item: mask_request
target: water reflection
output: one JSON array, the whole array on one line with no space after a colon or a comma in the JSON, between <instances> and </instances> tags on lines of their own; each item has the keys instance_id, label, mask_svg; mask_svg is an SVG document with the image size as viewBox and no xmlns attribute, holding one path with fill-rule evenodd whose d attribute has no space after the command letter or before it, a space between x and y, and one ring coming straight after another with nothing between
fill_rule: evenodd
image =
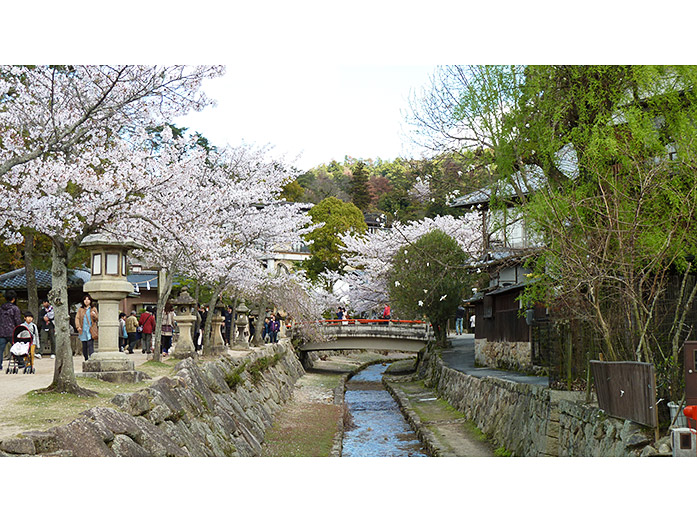
<instances>
[{"instance_id":1,"label":"water reflection","mask_svg":"<svg viewBox=\"0 0 697 523\"><path fill-rule=\"evenodd\" d=\"M354 457L392 457L427 456L416 435L405 420L397 404L380 383L387 364L378 364L369 367L358 373L346 383L345 401L352 416L355 427L347 430L344 434L342 455Z\"/></svg>"}]
</instances>

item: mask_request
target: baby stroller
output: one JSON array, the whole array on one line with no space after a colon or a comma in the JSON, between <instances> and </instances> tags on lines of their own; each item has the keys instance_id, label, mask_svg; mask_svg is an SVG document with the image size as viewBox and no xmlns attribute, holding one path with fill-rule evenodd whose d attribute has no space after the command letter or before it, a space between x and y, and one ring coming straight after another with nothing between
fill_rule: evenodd
<instances>
[{"instance_id":1,"label":"baby stroller","mask_svg":"<svg viewBox=\"0 0 697 523\"><path fill-rule=\"evenodd\" d=\"M19 325L14 329L12 340L12 345L10 349L10 360L7 368L6 373L18 373L21 367L24 373L35 374L34 361L34 349L35 351L33 336L27 327L23 325Z\"/></svg>"}]
</instances>

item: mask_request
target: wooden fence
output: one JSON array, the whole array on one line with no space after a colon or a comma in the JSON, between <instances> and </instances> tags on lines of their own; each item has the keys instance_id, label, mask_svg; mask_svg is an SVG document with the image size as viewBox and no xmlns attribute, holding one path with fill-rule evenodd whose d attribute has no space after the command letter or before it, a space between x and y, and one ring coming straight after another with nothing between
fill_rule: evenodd
<instances>
[{"instance_id":1,"label":"wooden fence","mask_svg":"<svg viewBox=\"0 0 697 523\"><path fill-rule=\"evenodd\" d=\"M599 407L609 415L630 420L654 428L658 427L658 420L656 404L656 393L655 374L653 364L637 362L608 362L592 360L591 365Z\"/></svg>"}]
</instances>

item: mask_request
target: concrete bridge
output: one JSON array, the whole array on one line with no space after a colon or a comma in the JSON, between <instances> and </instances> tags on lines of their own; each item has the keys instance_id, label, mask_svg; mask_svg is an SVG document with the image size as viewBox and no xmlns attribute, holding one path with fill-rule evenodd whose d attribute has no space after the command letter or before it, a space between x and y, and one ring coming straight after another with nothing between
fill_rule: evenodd
<instances>
[{"instance_id":1,"label":"concrete bridge","mask_svg":"<svg viewBox=\"0 0 697 523\"><path fill-rule=\"evenodd\" d=\"M326 341L309 342L298 349L305 352L327 350L380 350L410 352L417 352L423 348L429 340L433 339L431 327L427 322L398 320L368 320L353 319L349 320L328 320L320 322L319 328Z\"/></svg>"}]
</instances>

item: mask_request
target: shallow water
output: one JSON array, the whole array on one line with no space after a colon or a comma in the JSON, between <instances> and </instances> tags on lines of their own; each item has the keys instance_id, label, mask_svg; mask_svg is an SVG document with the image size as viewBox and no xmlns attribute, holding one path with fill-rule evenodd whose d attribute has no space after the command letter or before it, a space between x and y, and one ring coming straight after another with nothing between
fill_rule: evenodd
<instances>
[{"instance_id":1,"label":"shallow water","mask_svg":"<svg viewBox=\"0 0 697 523\"><path fill-rule=\"evenodd\" d=\"M397 404L381 383L382 375L387 367L387 364L377 364L369 367L358 373L346 383L345 401L352 416L355 427L344 432L342 457L394 457L427 456L419 440L402 415Z\"/></svg>"}]
</instances>

